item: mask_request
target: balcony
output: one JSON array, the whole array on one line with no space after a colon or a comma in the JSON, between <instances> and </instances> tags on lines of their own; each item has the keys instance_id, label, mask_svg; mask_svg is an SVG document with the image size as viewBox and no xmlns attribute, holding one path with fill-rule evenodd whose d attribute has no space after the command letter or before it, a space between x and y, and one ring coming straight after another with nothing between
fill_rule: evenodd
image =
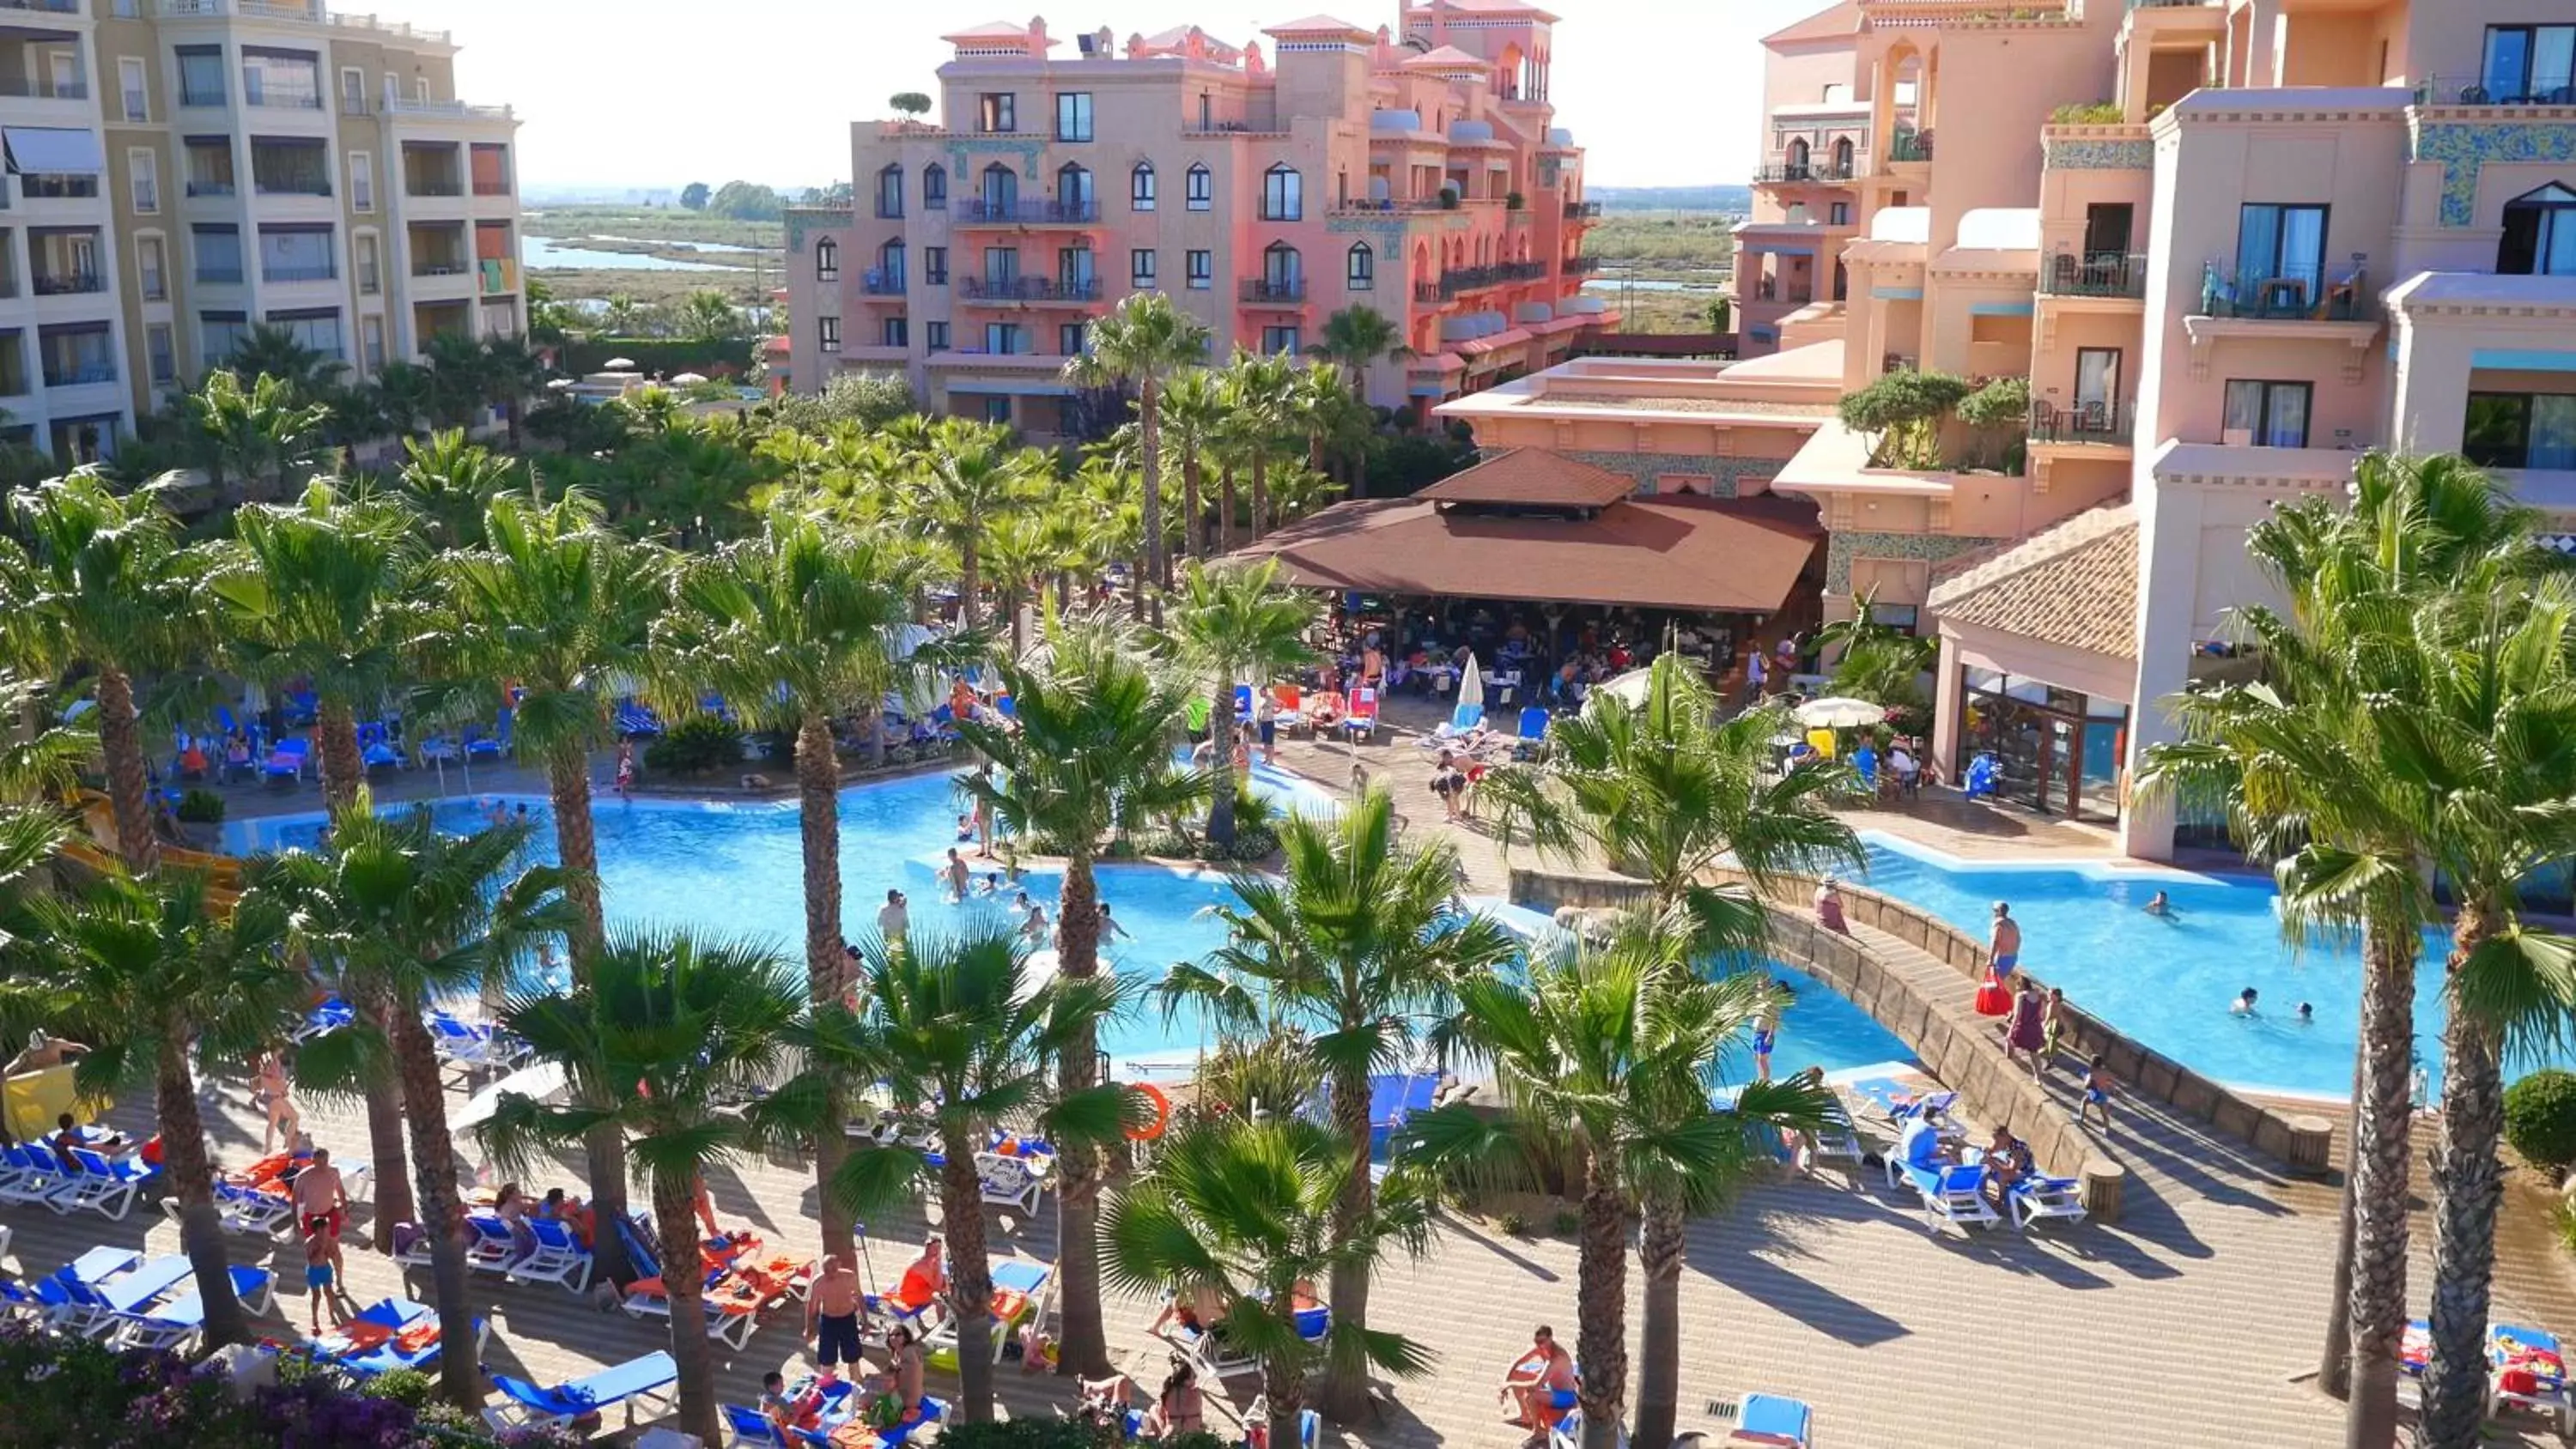
<instances>
[{"instance_id":1,"label":"balcony","mask_svg":"<svg viewBox=\"0 0 2576 1449\"><path fill-rule=\"evenodd\" d=\"M1101 288L1097 278L1059 279L1035 276L992 278L971 275L960 278L956 284L956 295L967 301L1002 303L1087 303L1100 300Z\"/></svg>"},{"instance_id":2,"label":"balcony","mask_svg":"<svg viewBox=\"0 0 2576 1449\"><path fill-rule=\"evenodd\" d=\"M1247 306L1301 306L1306 298L1306 285L1302 277L1290 278L1249 278L1240 283L1240 301Z\"/></svg>"},{"instance_id":3,"label":"balcony","mask_svg":"<svg viewBox=\"0 0 2576 1449\"><path fill-rule=\"evenodd\" d=\"M81 356L58 358L49 355L44 359L43 376L47 388L62 388L98 384L111 384L117 381L117 371L113 358L101 356Z\"/></svg>"},{"instance_id":4,"label":"balcony","mask_svg":"<svg viewBox=\"0 0 2576 1449\"><path fill-rule=\"evenodd\" d=\"M1569 201L1564 204L1563 215L1565 219L1594 219L1600 217L1602 204L1597 201Z\"/></svg>"},{"instance_id":5,"label":"balcony","mask_svg":"<svg viewBox=\"0 0 2576 1449\"><path fill-rule=\"evenodd\" d=\"M1094 224L1100 219L1097 200L1067 201L1051 200L1011 201L980 198L961 198L954 205L955 220L960 224L994 224L1029 226Z\"/></svg>"},{"instance_id":6,"label":"balcony","mask_svg":"<svg viewBox=\"0 0 2576 1449\"><path fill-rule=\"evenodd\" d=\"M513 295L519 290L519 265L517 261L504 257L486 257L478 261L479 291L482 296L489 297Z\"/></svg>"},{"instance_id":7,"label":"balcony","mask_svg":"<svg viewBox=\"0 0 2576 1449\"><path fill-rule=\"evenodd\" d=\"M65 14L79 14L81 7L80 0L0 0L0 10L18 10Z\"/></svg>"},{"instance_id":8,"label":"balcony","mask_svg":"<svg viewBox=\"0 0 2576 1449\"><path fill-rule=\"evenodd\" d=\"M456 99L438 100L396 97L383 101L382 112L387 115L449 119L506 121L514 118L513 108L506 104L476 104ZM350 17L333 16L334 24Z\"/></svg>"},{"instance_id":9,"label":"balcony","mask_svg":"<svg viewBox=\"0 0 2576 1449\"><path fill-rule=\"evenodd\" d=\"M2066 444L2127 447L2130 443L2134 420L2134 402L2111 400L2084 401L2065 407L2034 399L2030 408L2027 437L2034 444Z\"/></svg>"},{"instance_id":10,"label":"balcony","mask_svg":"<svg viewBox=\"0 0 2576 1449\"><path fill-rule=\"evenodd\" d=\"M417 178L407 175L404 189L407 196L415 198L456 198L464 195L463 183L454 177L434 178Z\"/></svg>"},{"instance_id":11,"label":"balcony","mask_svg":"<svg viewBox=\"0 0 2576 1449\"><path fill-rule=\"evenodd\" d=\"M324 109L323 91L317 86L266 84L254 88L246 86L245 103L251 108L319 111Z\"/></svg>"},{"instance_id":12,"label":"balcony","mask_svg":"<svg viewBox=\"0 0 2576 1449\"><path fill-rule=\"evenodd\" d=\"M2576 85L2561 81L2530 86L2491 84L2480 75L2428 75L2414 89L2415 105L2443 107L2576 106Z\"/></svg>"},{"instance_id":13,"label":"balcony","mask_svg":"<svg viewBox=\"0 0 2576 1449\"><path fill-rule=\"evenodd\" d=\"M1548 262L1533 261L1455 268L1443 274L1436 282L1417 286L1417 299L1422 300L1447 300L1469 292L1543 278L1548 274ZM1426 286L1435 289L1433 298L1422 298L1420 294Z\"/></svg>"},{"instance_id":14,"label":"balcony","mask_svg":"<svg viewBox=\"0 0 2576 1449\"><path fill-rule=\"evenodd\" d=\"M244 274L242 267L238 263L229 265L200 263L194 271L195 281L201 285L238 285L243 282Z\"/></svg>"},{"instance_id":15,"label":"balcony","mask_svg":"<svg viewBox=\"0 0 2576 1449\"><path fill-rule=\"evenodd\" d=\"M261 196L298 196L328 199L333 193L327 180L316 178L297 179L288 178L268 181L254 181L255 194Z\"/></svg>"},{"instance_id":16,"label":"balcony","mask_svg":"<svg viewBox=\"0 0 2576 1449\"><path fill-rule=\"evenodd\" d=\"M1934 159L1934 136L1930 131L1900 131L1894 135L1884 153L1884 159L1890 163L1928 163Z\"/></svg>"},{"instance_id":17,"label":"balcony","mask_svg":"<svg viewBox=\"0 0 2576 1449\"><path fill-rule=\"evenodd\" d=\"M236 185L230 180L189 180L184 188L188 197L217 198L230 197L236 194Z\"/></svg>"},{"instance_id":18,"label":"balcony","mask_svg":"<svg viewBox=\"0 0 2576 1449\"><path fill-rule=\"evenodd\" d=\"M473 269L465 259L460 257L436 257L414 258L409 275L418 278L462 277L469 275Z\"/></svg>"},{"instance_id":19,"label":"balcony","mask_svg":"<svg viewBox=\"0 0 2576 1449\"><path fill-rule=\"evenodd\" d=\"M85 101L90 95L85 78L77 76L61 80L39 75L0 75L0 97ZM6 8L4 0L0 0L0 8Z\"/></svg>"},{"instance_id":20,"label":"balcony","mask_svg":"<svg viewBox=\"0 0 2576 1449\"><path fill-rule=\"evenodd\" d=\"M2365 272L2357 268L2321 287L2324 269L2303 267L2279 275L2231 281L2213 265L2205 265L2201 298L2196 315L2220 319L2287 322L2376 322Z\"/></svg>"},{"instance_id":21,"label":"balcony","mask_svg":"<svg viewBox=\"0 0 2576 1449\"><path fill-rule=\"evenodd\" d=\"M1584 255L1568 258L1563 261L1561 269L1565 275L1587 275L1597 272L1603 264L1602 259L1595 256Z\"/></svg>"},{"instance_id":22,"label":"balcony","mask_svg":"<svg viewBox=\"0 0 2576 1449\"><path fill-rule=\"evenodd\" d=\"M1761 167L1754 175L1754 184L1843 183L1852 180L1853 168L1827 163L1812 163L1800 164L1783 163Z\"/></svg>"},{"instance_id":23,"label":"balcony","mask_svg":"<svg viewBox=\"0 0 2576 1449\"><path fill-rule=\"evenodd\" d=\"M41 268L33 271L31 278L32 293L38 297L89 294L104 292L105 284L102 274L95 271L48 271Z\"/></svg>"},{"instance_id":24,"label":"balcony","mask_svg":"<svg viewBox=\"0 0 2576 1449\"><path fill-rule=\"evenodd\" d=\"M337 280L336 265L329 260L296 264L264 264L261 271L263 282L273 284L327 282Z\"/></svg>"},{"instance_id":25,"label":"balcony","mask_svg":"<svg viewBox=\"0 0 2576 1449\"><path fill-rule=\"evenodd\" d=\"M881 268L872 268L865 273L863 279L863 290L867 295L885 297L902 297L906 291L906 276L899 270L891 271Z\"/></svg>"},{"instance_id":26,"label":"balcony","mask_svg":"<svg viewBox=\"0 0 2576 1449\"><path fill-rule=\"evenodd\" d=\"M473 194L479 197L508 197L514 195L514 188L507 179L494 180L478 177L472 185Z\"/></svg>"},{"instance_id":27,"label":"balcony","mask_svg":"<svg viewBox=\"0 0 2576 1449\"><path fill-rule=\"evenodd\" d=\"M2069 297L2143 299L2147 277L2147 259L2145 254L2114 252L2090 252L2080 255L2061 252L2043 269L2038 290L2043 295Z\"/></svg>"}]
</instances>

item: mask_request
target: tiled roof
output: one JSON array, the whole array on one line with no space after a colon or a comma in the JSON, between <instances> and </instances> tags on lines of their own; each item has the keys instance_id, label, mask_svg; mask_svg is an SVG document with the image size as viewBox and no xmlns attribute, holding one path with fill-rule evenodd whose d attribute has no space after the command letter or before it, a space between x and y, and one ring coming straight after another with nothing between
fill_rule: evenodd
<instances>
[{"instance_id":1,"label":"tiled roof","mask_svg":"<svg viewBox=\"0 0 2576 1449\"><path fill-rule=\"evenodd\" d=\"M1854 35L1858 30L1859 7L1855 0L1842 1L1787 27L1763 37L1762 43L1766 45L1826 39Z\"/></svg>"},{"instance_id":2,"label":"tiled roof","mask_svg":"<svg viewBox=\"0 0 2576 1449\"><path fill-rule=\"evenodd\" d=\"M1317 14L1298 20L1265 28L1265 33L1275 35L1324 34L1349 35L1373 35L1374 32L1353 23L1325 14Z\"/></svg>"},{"instance_id":3,"label":"tiled roof","mask_svg":"<svg viewBox=\"0 0 2576 1449\"><path fill-rule=\"evenodd\" d=\"M1926 606L1943 621L1964 624L2121 659L2134 659L2138 576L2137 520L2134 505L2125 503L2088 510L1999 551L1960 556L1936 571Z\"/></svg>"},{"instance_id":4,"label":"tiled roof","mask_svg":"<svg viewBox=\"0 0 2576 1449\"><path fill-rule=\"evenodd\" d=\"M1574 507L1601 507L1625 497L1635 489L1632 481L1623 475L1543 449L1523 448L1506 452L1418 490L1416 497L1445 502L1554 505Z\"/></svg>"},{"instance_id":5,"label":"tiled roof","mask_svg":"<svg viewBox=\"0 0 2576 1449\"><path fill-rule=\"evenodd\" d=\"M983 39L1025 39L1029 33L1027 26L1006 21L996 21L973 26L945 35L942 39L952 41Z\"/></svg>"},{"instance_id":6,"label":"tiled roof","mask_svg":"<svg viewBox=\"0 0 2576 1449\"><path fill-rule=\"evenodd\" d=\"M1467 53L1453 46L1444 45L1430 51L1402 62L1403 68L1428 70L1473 68L1480 70L1488 68L1489 63L1481 58Z\"/></svg>"}]
</instances>

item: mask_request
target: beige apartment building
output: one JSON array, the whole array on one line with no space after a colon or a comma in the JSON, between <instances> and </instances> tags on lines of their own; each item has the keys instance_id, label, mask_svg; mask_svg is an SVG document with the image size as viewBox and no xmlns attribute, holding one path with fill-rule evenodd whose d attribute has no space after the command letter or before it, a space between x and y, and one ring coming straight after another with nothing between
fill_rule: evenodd
<instances>
[{"instance_id":1,"label":"beige apartment building","mask_svg":"<svg viewBox=\"0 0 2576 1449\"><path fill-rule=\"evenodd\" d=\"M0 0L0 118L9 158L0 211L0 427L66 461L98 456L116 434L227 356L256 327L278 328L364 378L444 332L488 337L524 331L513 113L455 97L452 36L378 18L334 13L324 0Z\"/></svg>"},{"instance_id":2,"label":"beige apartment building","mask_svg":"<svg viewBox=\"0 0 2576 1449\"><path fill-rule=\"evenodd\" d=\"M1580 338L1617 321L1599 299L1582 296L1581 239L1598 206L1583 199L1582 156L1548 99L1555 15L1526 0L1432 0L1399 6L1395 26L1365 26L1324 14L1288 21L1238 46L1192 26L1154 35L1050 35L1043 21L978 25L946 35L955 56L937 72L941 122L861 122L853 126L854 207L789 212L790 386L817 390L840 368L904 369L937 410L1009 422L1036 439L1076 431L1065 410L1078 399L1058 374L1091 320L1132 292L1162 291L1210 328L1216 350L1297 351L1317 341L1324 319L1349 306L1384 315L1413 355L1367 369L1371 401L1420 410L1566 359Z\"/></svg>"}]
</instances>

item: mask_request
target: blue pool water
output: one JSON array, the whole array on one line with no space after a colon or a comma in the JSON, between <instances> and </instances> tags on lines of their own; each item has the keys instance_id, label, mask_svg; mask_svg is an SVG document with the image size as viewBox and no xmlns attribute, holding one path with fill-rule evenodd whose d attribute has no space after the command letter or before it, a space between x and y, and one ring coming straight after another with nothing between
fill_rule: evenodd
<instances>
[{"instance_id":1,"label":"blue pool water","mask_svg":"<svg viewBox=\"0 0 2576 1449\"><path fill-rule=\"evenodd\" d=\"M2152 869L1966 865L1871 840L1867 886L1924 908L1983 940L1995 900L2008 901L2024 932L2023 961L2035 975L2128 1036L2221 1082L2341 1098L2350 1091L2357 1042L2360 960L2356 944L2292 945L2281 931L2273 885L2258 876L2218 877ZM2416 998L2416 1049L2437 1091L2444 935L2428 931ZM2259 991L2258 1015L2231 1016L2228 1005L2248 985ZM2173 916L2149 916L2141 909L2159 888L2169 893ZM2530 1059L2508 1062L2508 1076L2519 1076L2544 1062ZM2315 1005L2314 1022L2302 1025L2294 1014L2301 1001Z\"/></svg>"},{"instance_id":2,"label":"blue pool water","mask_svg":"<svg viewBox=\"0 0 2576 1449\"><path fill-rule=\"evenodd\" d=\"M1862 1009L1818 979L1791 967L1775 964L1767 968L1771 977L1789 990L1792 1000L1782 1013L1772 1056L1772 1076L1780 1079L1811 1066L1831 1075L1913 1059L1903 1043ZM1721 1065L1723 1077L1732 1082L1750 1081L1756 1073L1750 1047L1731 1053Z\"/></svg>"}]
</instances>

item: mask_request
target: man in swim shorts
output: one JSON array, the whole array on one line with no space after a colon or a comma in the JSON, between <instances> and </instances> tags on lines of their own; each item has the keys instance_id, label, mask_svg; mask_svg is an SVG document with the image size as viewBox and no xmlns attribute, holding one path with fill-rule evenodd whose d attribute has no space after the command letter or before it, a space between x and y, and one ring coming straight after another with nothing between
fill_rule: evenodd
<instances>
[{"instance_id":1,"label":"man in swim shorts","mask_svg":"<svg viewBox=\"0 0 2576 1449\"><path fill-rule=\"evenodd\" d=\"M2017 966L2022 943L2020 925L2009 916L2009 904L1998 900L1992 907L1993 922L1990 937L1990 964L1994 971L2008 976Z\"/></svg>"},{"instance_id":2,"label":"man in swim shorts","mask_svg":"<svg viewBox=\"0 0 2576 1449\"><path fill-rule=\"evenodd\" d=\"M1531 1431L1526 1444L1545 1444L1549 1429L1577 1405L1575 1365L1570 1354L1555 1341L1552 1328L1542 1324L1534 1330L1532 1349L1515 1362L1498 1390L1498 1401L1514 1403L1518 1412L1506 1420Z\"/></svg>"}]
</instances>

